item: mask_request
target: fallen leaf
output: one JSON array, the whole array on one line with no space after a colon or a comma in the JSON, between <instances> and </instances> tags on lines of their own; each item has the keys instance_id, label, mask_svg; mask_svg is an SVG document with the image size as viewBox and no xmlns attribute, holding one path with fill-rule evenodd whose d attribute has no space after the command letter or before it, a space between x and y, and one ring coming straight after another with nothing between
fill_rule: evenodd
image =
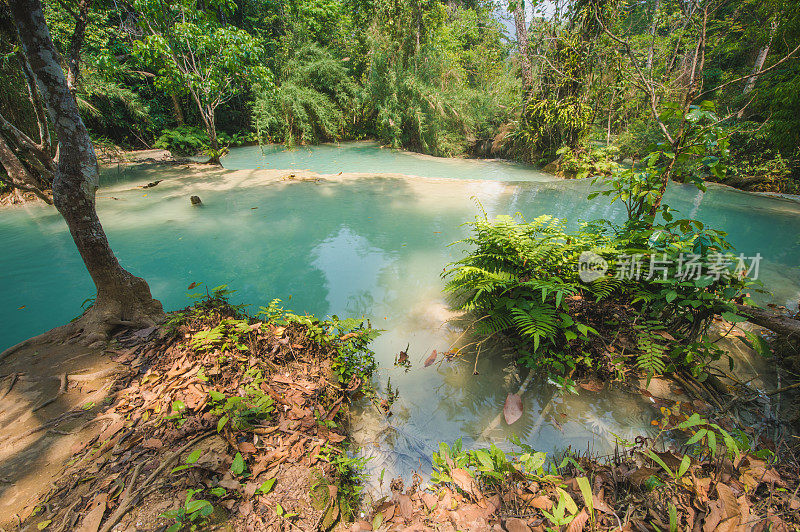
<instances>
[{"instance_id":1,"label":"fallen leaf","mask_svg":"<svg viewBox=\"0 0 800 532\"><path fill-rule=\"evenodd\" d=\"M733 517L738 516L740 512L739 504L736 497L730 487L722 483L718 483L716 486L717 493L719 497L719 500L722 504L726 519Z\"/></svg>"},{"instance_id":2,"label":"fallen leaf","mask_svg":"<svg viewBox=\"0 0 800 532\"><path fill-rule=\"evenodd\" d=\"M101 524L104 513L106 509L107 498L107 494L103 493L97 496L94 502L95 506L84 516L80 526L76 530L76 532L97 532Z\"/></svg>"},{"instance_id":3,"label":"fallen leaf","mask_svg":"<svg viewBox=\"0 0 800 532\"><path fill-rule=\"evenodd\" d=\"M239 444L239 449L241 452L251 454L257 452L257 450L255 446L251 443L247 442L243 442Z\"/></svg>"},{"instance_id":4,"label":"fallen leaf","mask_svg":"<svg viewBox=\"0 0 800 532\"><path fill-rule=\"evenodd\" d=\"M523 409L521 398L518 394L508 394L503 410L503 414L506 422L509 426L521 418Z\"/></svg>"},{"instance_id":5,"label":"fallen leaf","mask_svg":"<svg viewBox=\"0 0 800 532\"><path fill-rule=\"evenodd\" d=\"M663 338L671 341L675 341L675 338L669 333L665 331L653 331L657 334Z\"/></svg>"},{"instance_id":6,"label":"fallen leaf","mask_svg":"<svg viewBox=\"0 0 800 532\"><path fill-rule=\"evenodd\" d=\"M146 440L142 443L142 447L153 449L158 449L164 446L161 440L156 438L150 438Z\"/></svg>"},{"instance_id":7,"label":"fallen leaf","mask_svg":"<svg viewBox=\"0 0 800 532\"><path fill-rule=\"evenodd\" d=\"M650 477L657 473L658 473L659 469L655 468L644 467L638 469L627 475L628 480L635 486L639 487Z\"/></svg>"},{"instance_id":8,"label":"fallen leaf","mask_svg":"<svg viewBox=\"0 0 800 532\"><path fill-rule=\"evenodd\" d=\"M436 361L437 357L437 350L433 350L429 356L424 363L424 367L428 367L431 365Z\"/></svg>"},{"instance_id":9,"label":"fallen leaf","mask_svg":"<svg viewBox=\"0 0 800 532\"><path fill-rule=\"evenodd\" d=\"M510 518L506 520L505 529L509 532L530 532L531 529L528 526L522 519L516 518Z\"/></svg>"},{"instance_id":10,"label":"fallen leaf","mask_svg":"<svg viewBox=\"0 0 800 532\"><path fill-rule=\"evenodd\" d=\"M594 380L588 380L590 381L579 383L580 387L588 391L597 392L601 391L604 387L602 383L598 381Z\"/></svg>"},{"instance_id":11,"label":"fallen leaf","mask_svg":"<svg viewBox=\"0 0 800 532\"><path fill-rule=\"evenodd\" d=\"M574 517L567 528L567 532L580 532L584 529L585 525L589 518L589 515L584 507L579 514Z\"/></svg>"},{"instance_id":12,"label":"fallen leaf","mask_svg":"<svg viewBox=\"0 0 800 532\"><path fill-rule=\"evenodd\" d=\"M538 509L547 510L549 511L553 506L553 502L547 497L542 495L536 497L530 501L530 505L534 508Z\"/></svg>"},{"instance_id":13,"label":"fallen leaf","mask_svg":"<svg viewBox=\"0 0 800 532\"><path fill-rule=\"evenodd\" d=\"M200 283L198 282L192 282L187 288L188 290L192 290L198 286L199 286Z\"/></svg>"},{"instance_id":14,"label":"fallen leaf","mask_svg":"<svg viewBox=\"0 0 800 532\"><path fill-rule=\"evenodd\" d=\"M465 492L471 495L477 500L483 499L482 494L476 484L474 479L467 470L456 468L451 470L450 475L456 485Z\"/></svg>"},{"instance_id":15,"label":"fallen leaf","mask_svg":"<svg viewBox=\"0 0 800 532\"><path fill-rule=\"evenodd\" d=\"M413 504L409 496L404 494L398 494L395 498L397 503L399 512L405 519L410 520L413 515Z\"/></svg>"}]
</instances>

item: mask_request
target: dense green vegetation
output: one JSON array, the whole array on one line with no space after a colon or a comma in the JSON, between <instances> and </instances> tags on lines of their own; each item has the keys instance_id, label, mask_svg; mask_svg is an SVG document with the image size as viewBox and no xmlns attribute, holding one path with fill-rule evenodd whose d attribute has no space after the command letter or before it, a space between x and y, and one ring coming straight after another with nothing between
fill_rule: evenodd
<instances>
[{"instance_id":1,"label":"dense green vegetation","mask_svg":"<svg viewBox=\"0 0 800 532\"><path fill-rule=\"evenodd\" d=\"M658 165L664 153L652 152L644 170L615 170L610 177L597 178L603 185L589 197L603 194L624 205L628 219L618 225L606 220L582 223L576 231L567 231L565 222L545 215L530 222L502 216L490 221L485 213L472 224L473 234L463 242L471 247L468 255L443 272L456 306L469 312L474 321L470 326L479 346L489 341L509 342L523 365L548 373L555 382L571 387L573 377L587 372L623 380L632 368L647 375L684 373L701 382L708 378L708 365L726 355L709 333L709 327L717 314L732 324L744 321L735 304L747 301L759 284L749 278L760 259L735 254L722 231L707 228L698 220L674 218L672 209L662 201L661 181L672 164ZM757 336L748 334L755 348L763 353L766 349Z\"/></svg>"},{"instance_id":2,"label":"dense green vegetation","mask_svg":"<svg viewBox=\"0 0 800 532\"><path fill-rule=\"evenodd\" d=\"M636 163L661 143L678 155L693 148L687 137L695 111L704 101L719 132L719 157L728 163L711 174L691 163L668 173L668 179L706 178L753 190L797 191L800 118L800 70L795 54L800 37L800 16L790 0L728 2L656 0L635 3L588 0L541 2L473 0L216 0L209 2L150 0L112 2L105 0L47 1L46 16L82 114L99 146L166 147L179 154L204 152L215 161L231 146L244 142L282 142L290 145L372 137L387 145L443 156L475 155L508 157L540 164L555 163L553 169L568 178L610 173L616 163ZM5 7L0 8L0 77L8 88L0 97L3 179L7 188L16 175L35 189L46 188L52 176L53 141Z\"/></svg>"}]
</instances>

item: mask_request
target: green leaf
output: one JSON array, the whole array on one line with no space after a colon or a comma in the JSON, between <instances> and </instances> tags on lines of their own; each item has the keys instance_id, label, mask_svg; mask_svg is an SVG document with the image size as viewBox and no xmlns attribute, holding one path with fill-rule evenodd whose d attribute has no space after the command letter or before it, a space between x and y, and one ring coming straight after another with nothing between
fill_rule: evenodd
<instances>
[{"instance_id":1,"label":"green leaf","mask_svg":"<svg viewBox=\"0 0 800 532\"><path fill-rule=\"evenodd\" d=\"M48 526L49 526L52 521L53 520L48 520L40 522L37 524L37 528L40 530L42 530Z\"/></svg>"},{"instance_id":2,"label":"green leaf","mask_svg":"<svg viewBox=\"0 0 800 532\"><path fill-rule=\"evenodd\" d=\"M703 428L698 431L688 440L686 444L688 445L692 445L702 440L702 438L706 435L707 431L707 429Z\"/></svg>"},{"instance_id":3,"label":"green leaf","mask_svg":"<svg viewBox=\"0 0 800 532\"><path fill-rule=\"evenodd\" d=\"M246 465L242 456L241 453L237 452L235 457L231 466L231 471L237 475L241 475L245 470Z\"/></svg>"},{"instance_id":4,"label":"green leaf","mask_svg":"<svg viewBox=\"0 0 800 532\"><path fill-rule=\"evenodd\" d=\"M729 322L734 323L738 323L743 322L748 320L743 317L728 311L726 311L721 314L722 318Z\"/></svg>"},{"instance_id":5,"label":"green leaf","mask_svg":"<svg viewBox=\"0 0 800 532\"><path fill-rule=\"evenodd\" d=\"M687 471L691 464L691 460L688 455L684 455L682 459L678 470L677 477L678 478L682 477Z\"/></svg>"},{"instance_id":6,"label":"green leaf","mask_svg":"<svg viewBox=\"0 0 800 532\"><path fill-rule=\"evenodd\" d=\"M210 502L203 500L193 500L188 503L185 508L187 513L194 513L201 509L206 505L210 506Z\"/></svg>"},{"instance_id":7,"label":"green leaf","mask_svg":"<svg viewBox=\"0 0 800 532\"><path fill-rule=\"evenodd\" d=\"M678 295L676 291L672 290L671 290L666 294L665 298L668 304L669 303L670 303L676 299Z\"/></svg>"},{"instance_id":8,"label":"green leaf","mask_svg":"<svg viewBox=\"0 0 800 532\"><path fill-rule=\"evenodd\" d=\"M217 427L217 432L221 432L221 431L224 427L228 421L229 417L228 414L226 414L222 416L218 422Z\"/></svg>"},{"instance_id":9,"label":"green leaf","mask_svg":"<svg viewBox=\"0 0 800 532\"><path fill-rule=\"evenodd\" d=\"M186 462L188 464L193 464L197 462L202 454L202 449L198 449L194 451L187 457Z\"/></svg>"},{"instance_id":10,"label":"green leaf","mask_svg":"<svg viewBox=\"0 0 800 532\"><path fill-rule=\"evenodd\" d=\"M265 495L269 493L273 489L276 479L274 478L270 478L261 484L261 486L256 490L257 492Z\"/></svg>"},{"instance_id":11,"label":"green leaf","mask_svg":"<svg viewBox=\"0 0 800 532\"><path fill-rule=\"evenodd\" d=\"M577 477L576 480L580 489L590 516L592 515L594 510L593 505L593 496L591 487L588 478L584 477Z\"/></svg>"}]
</instances>

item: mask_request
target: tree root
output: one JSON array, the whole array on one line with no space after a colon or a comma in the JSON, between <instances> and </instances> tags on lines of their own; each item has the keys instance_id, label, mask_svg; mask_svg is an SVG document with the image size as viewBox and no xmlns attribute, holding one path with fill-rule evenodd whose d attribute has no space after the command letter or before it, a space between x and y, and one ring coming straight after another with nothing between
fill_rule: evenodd
<instances>
[{"instance_id":1,"label":"tree root","mask_svg":"<svg viewBox=\"0 0 800 532\"><path fill-rule=\"evenodd\" d=\"M19 378L20 374L15 372L8 376L10 382L7 389L3 391L0 395L0 400L4 399L12 390L16 382Z\"/></svg>"},{"instance_id":2,"label":"tree root","mask_svg":"<svg viewBox=\"0 0 800 532\"><path fill-rule=\"evenodd\" d=\"M139 475L142 466L142 462L136 466L126 489L122 496L118 507L101 528L99 532L109 532L120 520L124 515L130 511L133 507L144 495L143 490L151 486L154 481L161 473L167 467L184 452L193 445L215 433L213 430L208 430L192 440L164 459L159 467L151 473L143 483L142 487L134 491L133 487Z\"/></svg>"},{"instance_id":3,"label":"tree root","mask_svg":"<svg viewBox=\"0 0 800 532\"><path fill-rule=\"evenodd\" d=\"M165 315L161 306L155 299L147 311L136 312L136 318L123 320L117 314L94 307L89 308L81 317L74 321L52 329L46 332L23 341L7 349L0 353L0 362L29 345L44 344L77 343L90 347L101 347L106 345L114 328L122 326L133 328L143 328L156 325L165 319Z\"/></svg>"},{"instance_id":4,"label":"tree root","mask_svg":"<svg viewBox=\"0 0 800 532\"><path fill-rule=\"evenodd\" d=\"M60 375L60 385L58 390L55 396L45 401L32 409L32 412L35 412L51 404L56 401L59 397L65 393L67 388L67 374L65 373Z\"/></svg>"}]
</instances>

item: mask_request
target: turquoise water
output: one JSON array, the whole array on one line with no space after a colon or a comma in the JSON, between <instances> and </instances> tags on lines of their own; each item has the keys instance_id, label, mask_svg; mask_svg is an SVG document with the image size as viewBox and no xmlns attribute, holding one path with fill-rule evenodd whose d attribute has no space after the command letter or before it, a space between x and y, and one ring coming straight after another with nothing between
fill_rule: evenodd
<instances>
[{"instance_id":1,"label":"turquoise water","mask_svg":"<svg viewBox=\"0 0 800 532\"><path fill-rule=\"evenodd\" d=\"M436 442L464 436L466 443L474 442L500 410L507 393L518 388L522 376L498 354L483 353L473 376L474 357L425 368L421 364L432 349L445 350L460 334L442 324L450 315L442 297L440 273L446 263L462 255L463 249L446 245L466 235L461 224L477 215L476 198L490 214L522 212L527 218L549 213L572 220L621 216L618 210L599 200L587 202L588 181L560 181L527 166L503 162L447 160L385 150L365 143L287 151L272 148L264 154L257 148L234 148L223 164L242 171L194 176L182 168L107 169L97 206L113 248L126 268L149 281L153 294L170 310L188 305L187 286L194 281L236 288L235 301L257 306L277 296L296 312L366 316L387 332L375 342L382 384L389 376L402 393L388 422L368 408L355 413L353 427L373 470L405 474L424 467ZM0 211L0 232L4 253L0 258L0 350L80 314L80 305L94 290L61 218L50 207L30 206ZM730 238L745 255L762 254L761 275L776 302L795 306L800 292L799 204L793 200L760 196L715 186L702 194L692 187L675 185L670 188L667 201L683 213L730 232ZM542 450L571 446L605 453L613 446L613 434L634 435L648 431L653 414L640 398L617 391L555 399L555 408L540 421L540 413L553 391L542 382L533 384L525 396L525 415L513 427L502 424L487 437L502 442L513 432ZM301 182L267 180L249 170L260 166L314 170L334 174L343 171L364 173L343 179ZM413 368L407 372L392 365L396 354L408 344ZM201 195L204 207L191 207L188 196ZM159 178L164 182L145 191L137 186ZM374 176L379 172L404 173L422 177Z\"/></svg>"},{"instance_id":2,"label":"turquoise water","mask_svg":"<svg viewBox=\"0 0 800 532\"><path fill-rule=\"evenodd\" d=\"M529 165L499 160L446 159L380 147L377 143L366 141L340 144L327 144L310 147L300 147L288 150L279 145L242 147L234 149L223 160L224 167L233 170L257 168L307 170L327 174L343 172L395 173L411 176L422 176L430 178L473 179L500 181L553 181L553 176L542 172Z\"/></svg>"}]
</instances>

